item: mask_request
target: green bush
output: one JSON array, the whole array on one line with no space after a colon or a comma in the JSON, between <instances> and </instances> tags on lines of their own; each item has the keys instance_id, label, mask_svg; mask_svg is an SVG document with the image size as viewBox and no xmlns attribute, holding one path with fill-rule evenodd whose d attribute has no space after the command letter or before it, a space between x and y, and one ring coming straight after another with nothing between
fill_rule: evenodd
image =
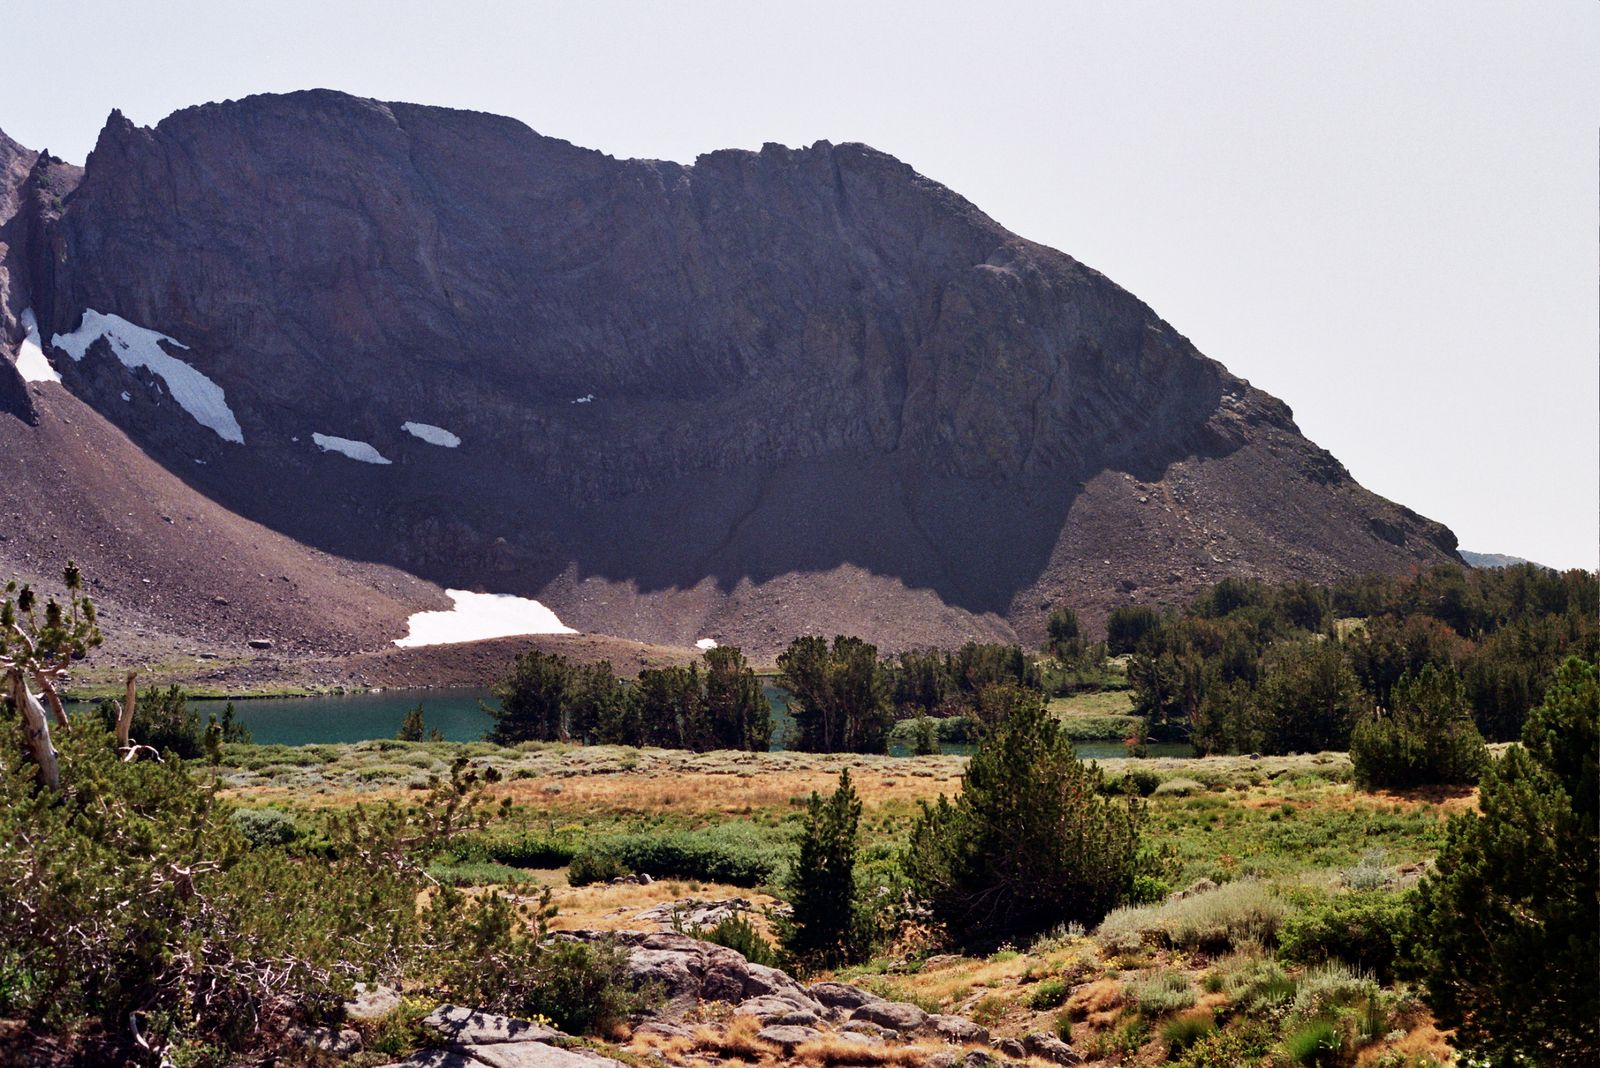
<instances>
[{"instance_id":1,"label":"green bush","mask_svg":"<svg viewBox=\"0 0 1600 1068\"><path fill-rule=\"evenodd\" d=\"M569 884L574 887L605 882L632 874L631 870L614 854L600 848L590 848L579 852L572 860L567 875Z\"/></svg>"},{"instance_id":2,"label":"green bush","mask_svg":"<svg viewBox=\"0 0 1600 1068\"><path fill-rule=\"evenodd\" d=\"M548 953L501 906L442 889L424 918L416 905L426 882L421 867L456 828L472 824L480 779L463 762L413 807L363 807L329 816L316 849L249 848L251 832L265 845L285 836L285 824L266 809L236 816L206 777L179 759L121 761L111 739L83 724L58 736L61 789L40 788L35 765L21 758L20 723L0 722L0 1000L0 1013L31 1019L43 1033L84 1036L105 1050L108 1063L191 1060L195 1050L210 1049L217 1061L231 1060L229 1050L265 1055L288 1029L333 1020L356 980L381 981L447 994L444 984L490 997L505 977L493 962L516 958L508 972L535 976L518 1011L560 1012L570 1027L598 1019L594 1009L566 1010L563 991L581 986L581 1005L605 1007L631 997L612 958Z\"/></svg>"},{"instance_id":3,"label":"green bush","mask_svg":"<svg viewBox=\"0 0 1600 1068\"><path fill-rule=\"evenodd\" d=\"M893 748L909 750L914 755L934 755L943 745L956 744L969 744L975 739L977 732L976 720L964 715L948 716L920 716L897 721L888 733L888 745ZM926 746L925 733L932 730L934 747L928 752L919 751L919 745Z\"/></svg>"},{"instance_id":4,"label":"green bush","mask_svg":"<svg viewBox=\"0 0 1600 1068\"><path fill-rule=\"evenodd\" d=\"M1106 787L1107 793L1118 793L1129 796L1150 797L1162 783L1160 775L1150 770L1139 768L1126 773L1118 779L1108 780Z\"/></svg>"},{"instance_id":5,"label":"green bush","mask_svg":"<svg viewBox=\"0 0 1600 1068\"><path fill-rule=\"evenodd\" d=\"M1268 1052L1271 1042L1270 1033L1265 1023L1253 1020L1241 1020L1230 1024L1225 1028L1200 1038L1172 1063L1178 1068L1236 1068L1240 1065L1255 1063Z\"/></svg>"},{"instance_id":6,"label":"green bush","mask_svg":"<svg viewBox=\"0 0 1600 1068\"><path fill-rule=\"evenodd\" d=\"M1405 674L1392 688L1389 708L1359 722L1351 733L1350 754L1357 783L1367 788L1399 788L1436 784L1468 784L1476 782L1488 757L1485 744L1474 722L1462 682L1453 669L1425 666L1415 678Z\"/></svg>"},{"instance_id":7,"label":"green bush","mask_svg":"<svg viewBox=\"0 0 1600 1068\"><path fill-rule=\"evenodd\" d=\"M175 684L164 690L156 687L148 688L136 696L134 716L130 726L130 737L133 742L149 746L158 752L171 752L185 759L195 759L205 755L208 729L214 724L220 742L247 743L251 740L248 730L236 722L232 702L226 703L221 721L212 716L211 724L202 724L198 713L188 706L188 694ZM101 701L96 708L107 731L114 728L121 702Z\"/></svg>"},{"instance_id":8,"label":"green bush","mask_svg":"<svg viewBox=\"0 0 1600 1068\"><path fill-rule=\"evenodd\" d=\"M580 850L572 859L567 879L574 885L602 881L631 873L648 874L656 878L678 878L730 884L749 888L774 883L783 870L788 853L771 833L747 824L731 824L693 831L638 832L605 838Z\"/></svg>"},{"instance_id":9,"label":"green bush","mask_svg":"<svg viewBox=\"0 0 1600 1068\"><path fill-rule=\"evenodd\" d=\"M1310 1066L1331 1066L1337 1063L1342 1051L1342 1037L1335 1024L1327 1020L1313 1020L1290 1032L1284 1039L1284 1050L1292 1064Z\"/></svg>"},{"instance_id":10,"label":"green bush","mask_svg":"<svg viewBox=\"0 0 1600 1068\"><path fill-rule=\"evenodd\" d=\"M300 835L299 827L289 814L274 808L241 809L231 813L231 819L252 848L288 845Z\"/></svg>"},{"instance_id":11,"label":"green bush","mask_svg":"<svg viewBox=\"0 0 1600 1068\"><path fill-rule=\"evenodd\" d=\"M1070 992L1067 983L1059 977L1053 977L1044 980L1035 986L1031 992L1028 1001L1030 1008L1042 1011L1060 1006L1065 1002Z\"/></svg>"},{"instance_id":12,"label":"green bush","mask_svg":"<svg viewBox=\"0 0 1600 1068\"><path fill-rule=\"evenodd\" d=\"M565 835L529 836L508 840L492 840L485 843L485 858L496 863L518 868L557 868L569 865L582 849L575 836Z\"/></svg>"},{"instance_id":13,"label":"green bush","mask_svg":"<svg viewBox=\"0 0 1600 1068\"><path fill-rule=\"evenodd\" d=\"M1160 1029L1161 1038L1167 1045L1169 1058L1174 1058L1217 1030L1215 1020L1210 1011L1199 1011L1174 1017L1165 1022Z\"/></svg>"},{"instance_id":14,"label":"green bush","mask_svg":"<svg viewBox=\"0 0 1600 1068\"><path fill-rule=\"evenodd\" d=\"M1336 961L1375 974L1383 983L1392 980L1410 910L1407 899L1401 895L1381 892L1340 894L1289 916L1283 922L1278 934L1280 951L1286 960L1307 964Z\"/></svg>"},{"instance_id":15,"label":"green bush","mask_svg":"<svg viewBox=\"0 0 1600 1068\"><path fill-rule=\"evenodd\" d=\"M480 886L509 885L533 882L533 878L520 869L491 862L470 861L430 864L426 869L429 877L443 885L458 886Z\"/></svg>"},{"instance_id":16,"label":"green bush","mask_svg":"<svg viewBox=\"0 0 1600 1068\"><path fill-rule=\"evenodd\" d=\"M627 974L628 954L612 942L546 942L548 920L553 913L547 888L537 903L512 902L495 891L473 900L448 886L433 897L423 917L423 927L430 935L433 988L445 999L487 1011L525 1017L544 1016L561 1029L577 1033L606 1031L631 1014L645 1008L659 993L638 987Z\"/></svg>"}]
</instances>

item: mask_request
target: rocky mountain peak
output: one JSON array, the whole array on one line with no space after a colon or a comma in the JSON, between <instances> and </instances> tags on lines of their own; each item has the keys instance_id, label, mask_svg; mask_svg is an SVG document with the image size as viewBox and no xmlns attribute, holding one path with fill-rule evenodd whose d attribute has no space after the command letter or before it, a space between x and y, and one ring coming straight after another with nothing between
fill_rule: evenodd
<instances>
[{"instance_id":1,"label":"rocky mountain peak","mask_svg":"<svg viewBox=\"0 0 1600 1068\"><path fill-rule=\"evenodd\" d=\"M394 563L442 583L540 596L574 626L669 642L719 632L757 645L810 627L873 633L889 644L1032 632L1054 600L1097 612L1127 598L1169 603L1225 573L1320 576L1454 558L1449 533L1360 489L1335 459L1300 436L1287 406L1227 372L1135 297L1073 258L1010 233L957 194L877 149L850 143L709 152L690 164L618 159L539 134L512 118L312 91L189 107L146 129L113 112L78 182L36 213L25 285L46 337L73 337L73 358L57 354L68 387L188 480L247 516L333 553ZM216 391L206 419L185 408L159 367ZM130 366L89 323L139 331L145 357ZM444 448L404 428L425 425L460 443Z\"/></svg>"}]
</instances>

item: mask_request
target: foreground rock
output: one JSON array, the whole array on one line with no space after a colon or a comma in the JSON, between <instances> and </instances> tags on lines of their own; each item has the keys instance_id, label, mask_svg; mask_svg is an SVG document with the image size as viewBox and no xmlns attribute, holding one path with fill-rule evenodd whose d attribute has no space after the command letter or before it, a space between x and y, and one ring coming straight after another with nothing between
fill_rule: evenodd
<instances>
[{"instance_id":1,"label":"foreground rock","mask_svg":"<svg viewBox=\"0 0 1600 1068\"><path fill-rule=\"evenodd\" d=\"M674 932L561 932L554 937L580 941L613 940L627 952L627 974L637 983L655 985L667 999L653 1017L635 1024L635 1040L693 1043L701 1032L722 1033L730 1024L706 1023L701 1008L708 1001L733 1005L731 1019L750 1018L760 1024L753 1037L785 1058L810 1042L825 1039L867 1047L937 1042L964 1045L988 1043L988 1031L967 1017L928 1013L913 1004L891 1001L849 984L825 981L806 988L781 970L751 963L738 952ZM551 1027L455 1005L440 1006L419 1023L431 1047L390 1068L613 1068L619 1062L571 1045L573 1038ZM986 1053L966 1054L956 1052L929 1054L933 1068L987 1068L995 1062ZM394 992L367 991L346 1009L367 1012ZM1029 1045L1028 1052L1064 1064L1076 1062L1060 1059L1066 1046L1058 1042L1059 1048ZM1021 1043L995 1044L1022 1057Z\"/></svg>"},{"instance_id":2,"label":"foreground rock","mask_svg":"<svg viewBox=\"0 0 1600 1068\"><path fill-rule=\"evenodd\" d=\"M438 1043L438 1048L426 1049L386 1068L569 1068L623 1068L620 1062L588 1051L563 1049L558 1043L572 1040L570 1036L552 1028L527 1021L453 1005L443 1005L421 1020L420 1029Z\"/></svg>"},{"instance_id":3,"label":"foreground rock","mask_svg":"<svg viewBox=\"0 0 1600 1068\"><path fill-rule=\"evenodd\" d=\"M1029 1055L1061 1065L1075 1065L1083 1062L1083 1056L1071 1046L1057 1037L1044 1032L1034 1032L1025 1036L1022 1042L1023 1047Z\"/></svg>"},{"instance_id":4,"label":"foreground rock","mask_svg":"<svg viewBox=\"0 0 1600 1068\"><path fill-rule=\"evenodd\" d=\"M561 935L583 941L611 938L628 951L628 975L634 982L657 984L667 1000L661 1015L678 1018L702 1001L727 1002L735 1005L764 996L778 997L795 1011L804 1011L820 1018L826 1010L795 979L778 969L752 963L736 951L677 933L606 932L578 931Z\"/></svg>"}]
</instances>

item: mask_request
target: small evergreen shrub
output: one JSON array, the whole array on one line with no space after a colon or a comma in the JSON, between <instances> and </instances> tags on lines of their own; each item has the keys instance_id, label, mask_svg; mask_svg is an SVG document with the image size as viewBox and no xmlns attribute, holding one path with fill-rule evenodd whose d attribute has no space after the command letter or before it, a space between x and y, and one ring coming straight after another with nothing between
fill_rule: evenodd
<instances>
[{"instance_id":1,"label":"small evergreen shrub","mask_svg":"<svg viewBox=\"0 0 1600 1068\"><path fill-rule=\"evenodd\" d=\"M1231 1023L1225 1028L1200 1038L1172 1062L1178 1068L1237 1068L1241 1065L1255 1063L1268 1052L1272 1042L1271 1034L1264 1022L1252 1020L1240 1020Z\"/></svg>"},{"instance_id":2,"label":"small evergreen shrub","mask_svg":"<svg viewBox=\"0 0 1600 1068\"><path fill-rule=\"evenodd\" d=\"M1147 797L1151 796L1163 782L1159 773L1141 768L1127 772L1119 778L1106 780L1105 793L1120 794L1128 796Z\"/></svg>"},{"instance_id":3,"label":"small evergreen shrub","mask_svg":"<svg viewBox=\"0 0 1600 1068\"><path fill-rule=\"evenodd\" d=\"M787 890L792 910L791 916L782 923L780 933L787 954L805 967L832 967L864 959L870 952L874 925L858 893L856 863L859 841L859 823L862 807L845 768L841 773L837 789L826 799L814 792L810 799L799 842L799 858L791 870Z\"/></svg>"},{"instance_id":4,"label":"small evergreen shrub","mask_svg":"<svg viewBox=\"0 0 1600 1068\"><path fill-rule=\"evenodd\" d=\"M1102 796L1100 771L1082 763L1041 700L1025 700L983 735L964 772L959 795L922 805L901 864L916 894L957 941L971 946L1034 935L1064 921L1095 922L1125 896L1138 869L1141 809L1137 801L1119 801Z\"/></svg>"},{"instance_id":5,"label":"small evergreen shrub","mask_svg":"<svg viewBox=\"0 0 1600 1068\"><path fill-rule=\"evenodd\" d=\"M582 848L574 836L563 835L527 836L512 840L492 841L486 844L486 858L494 862L516 868L557 868L570 864Z\"/></svg>"},{"instance_id":6,"label":"small evergreen shrub","mask_svg":"<svg viewBox=\"0 0 1600 1068\"><path fill-rule=\"evenodd\" d=\"M762 935L751 922L742 916L734 915L720 921L710 928L697 928L690 932L695 937L739 952L751 963L767 966L778 966L779 958L777 948Z\"/></svg>"}]
</instances>

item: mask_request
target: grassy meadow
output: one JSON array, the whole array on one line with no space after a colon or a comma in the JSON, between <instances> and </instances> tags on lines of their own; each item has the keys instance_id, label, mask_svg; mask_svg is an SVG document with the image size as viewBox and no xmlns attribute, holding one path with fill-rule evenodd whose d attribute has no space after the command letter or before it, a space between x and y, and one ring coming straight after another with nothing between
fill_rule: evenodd
<instances>
[{"instance_id":1,"label":"grassy meadow","mask_svg":"<svg viewBox=\"0 0 1600 1068\"><path fill-rule=\"evenodd\" d=\"M1422 1065L1451 1059L1443 1037L1411 988L1374 969L1321 960L1322 944L1302 933L1344 902L1382 909L1415 882L1442 844L1445 820L1476 801L1468 788L1369 793L1355 788L1346 754L1099 760L1107 783L1144 797L1144 838L1159 858L1161 892L1149 904L1116 910L1098 931L1064 927L1028 945L1005 945L982 957L950 953L913 924L868 962L839 971L837 977L934 1011L967 1015L1003 1037L1042 1030L1061 1034L1096 1064L1329 1063L1330 1042L1354 1053L1359 1064ZM848 765L862 801L862 860L869 871L891 869L921 802L958 791L965 758L682 751L535 743L515 747L383 740L344 746L229 746L219 772L225 793L239 806L277 808L311 834L326 814L360 803L405 799L424 790L460 756L499 775L488 791L490 821L431 869L435 878L461 886L552 887L556 929L649 927L637 914L666 901L748 899L760 930L772 930L760 911L775 906L810 792L828 792ZM573 858L606 842L648 858L640 867L688 865L653 882L568 884ZM1066 714L1116 715L1110 694ZM1166 895L1212 883L1223 888L1185 898ZM694 871L731 871L733 883L695 875ZM1331 1018L1347 1032L1332 1038L1322 1030ZM1217 1035L1224 1024L1234 1052Z\"/></svg>"}]
</instances>

